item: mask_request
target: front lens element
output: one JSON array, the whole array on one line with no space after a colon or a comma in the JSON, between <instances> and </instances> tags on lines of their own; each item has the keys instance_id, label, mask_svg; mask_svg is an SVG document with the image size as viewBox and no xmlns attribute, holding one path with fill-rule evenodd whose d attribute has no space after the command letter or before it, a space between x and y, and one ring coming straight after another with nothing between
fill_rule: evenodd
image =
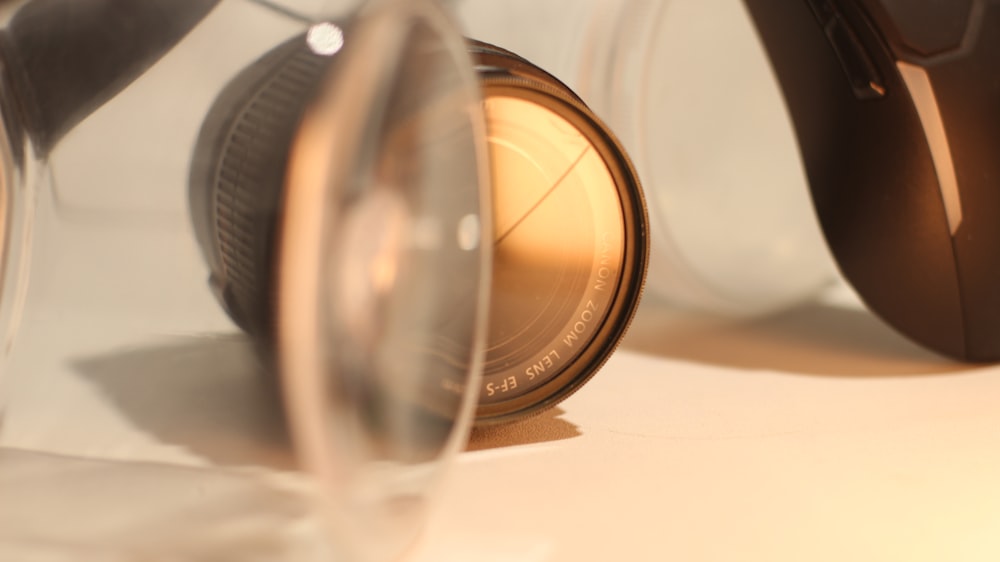
<instances>
[{"instance_id":1,"label":"front lens element","mask_svg":"<svg viewBox=\"0 0 1000 562\"><path fill-rule=\"evenodd\" d=\"M573 392L597 370L617 344L638 301L645 265L644 218L638 184L626 157L600 123L578 101L551 88L520 80L492 82L487 76L484 101L494 186L494 267L487 355L479 411L479 422L503 421L542 410Z\"/></svg>"},{"instance_id":2,"label":"front lens element","mask_svg":"<svg viewBox=\"0 0 1000 562\"><path fill-rule=\"evenodd\" d=\"M624 247L622 214L613 179L600 155L580 131L552 110L524 100L499 95L486 101L486 110L495 183L495 270L491 308L489 356L487 366L488 379L481 393L482 403L496 403L538 387L580 354L606 316L620 278ZM510 381L499 378L513 370Z\"/></svg>"}]
</instances>

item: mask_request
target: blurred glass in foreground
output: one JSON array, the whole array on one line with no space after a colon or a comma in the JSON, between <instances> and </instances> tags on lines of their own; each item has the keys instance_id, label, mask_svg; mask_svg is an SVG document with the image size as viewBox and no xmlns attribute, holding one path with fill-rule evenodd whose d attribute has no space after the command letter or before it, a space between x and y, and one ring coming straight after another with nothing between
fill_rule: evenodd
<instances>
[{"instance_id":1,"label":"blurred glass in foreground","mask_svg":"<svg viewBox=\"0 0 1000 562\"><path fill-rule=\"evenodd\" d=\"M30 509L34 517L0 519L0 549L51 560L284 560L281 549L255 550L261 535L242 532L245 521L270 520L275 541L322 512L330 550L338 560L388 560L415 540L443 470L469 428L481 361L490 251L479 242L490 225L479 92L463 41L445 12L432 1L370 1L359 12L251 1L34 1L8 4L0 45L6 71L1 107L10 141L4 199L5 260L0 328L10 358L0 375L10 394L0 440L0 485L19 494L5 497L5 509ZM131 511L108 483L137 476L161 499L188 497L187 509ZM106 523L100 532L63 534L44 514L63 517L75 512ZM304 53L326 65L320 81L303 82L281 68L301 62ZM294 482L282 497L298 507L284 512L280 502L256 501L274 478ZM274 247L255 246L245 237L249 220L278 232ZM305 112L275 121L287 95L304 101ZM240 269L254 251L275 256L266 270ZM261 290L268 310L241 309L241 295ZM298 471L285 435L286 420L308 477ZM236 480L247 486L231 498L211 495ZM46 470L24 470L24 456L44 458ZM252 341L243 343L230 317L251 331ZM18 316L24 318L15 345L8 343ZM234 175L249 180L250 190L234 190ZM97 486L87 477L106 474Z\"/></svg>"}]
</instances>

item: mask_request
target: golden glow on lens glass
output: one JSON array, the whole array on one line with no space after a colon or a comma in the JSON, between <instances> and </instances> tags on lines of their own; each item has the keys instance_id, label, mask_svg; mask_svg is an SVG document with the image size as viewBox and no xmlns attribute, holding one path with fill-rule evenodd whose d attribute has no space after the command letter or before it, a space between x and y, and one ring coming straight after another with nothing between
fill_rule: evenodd
<instances>
[{"instance_id":1,"label":"golden glow on lens glass","mask_svg":"<svg viewBox=\"0 0 1000 562\"><path fill-rule=\"evenodd\" d=\"M485 378L480 394L481 404L493 404L516 398L550 381L584 351L606 319L620 285L625 244L624 221L618 190L602 154L581 130L560 113L537 102L508 95L492 95L487 90L484 104L493 172L494 238L494 269Z\"/></svg>"}]
</instances>

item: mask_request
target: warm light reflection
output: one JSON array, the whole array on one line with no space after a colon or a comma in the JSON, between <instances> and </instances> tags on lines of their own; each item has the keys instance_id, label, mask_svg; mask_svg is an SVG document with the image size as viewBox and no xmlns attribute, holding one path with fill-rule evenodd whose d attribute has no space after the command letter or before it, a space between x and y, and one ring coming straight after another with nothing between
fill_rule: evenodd
<instances>
[{"instance_id":1,"label":"warm light reflection","mask_svg":"<svg viewBox=\"0 0 1000 562\"><path fill-rule=\"evenodd\" d=\"M314 53L323 56L332 56L341 50L344 45L344 34L340 27L328 22L323 22L312 26L308 31L306 37L307 44Z\"/></svg>"},{"instance_id":2,"label":"warm light reflection","mask_svg":"<svg viewBox=\"0 0 1000 562\"><path fill-rule=\"evenodd\" d=\"M478 215L474 214L467 214L459 220L456 234L459 246L462 250L471 251L479 247L481 237L480 232L482 228Z\"/></svg>"},{"instance_id":3,"label":"warm light reflection","mask_svg":"<svg viewBox=\"0 0 1000 562\"><path fill-rule=\"evenodd\" d=\"M948 140L941 114L931 81L925 69L900 61L897 66L914 102L932 157L944 206L946 211L951 234L955 235L963 220L963 214L956 173Z\"/></svg>"},{"instance_id":4,"label":"warm light reflection","mask_svg":"<svg viewBox=\"0 0 1000 562\"><path fill-rule=\"evenodd\" d=\"M501 95L488 95L485 104L494 189L494 264L486 379L480 402L500 401L526 392L558 374L585 347L607 313L622 274L624 247L624 222L617 187L602 154L576 126L553 109L533 101Z\"/></svg>"},{"instance_id":5,"label":"warm light reflection","mask_svg":"<svg viewBox=\"0 0 1000 562\"><path fill-rule=\"evenodd\" d=\"M516 98L495 96L487 99L486 106L494 189L494 238L500 254L518 254L520 258L542 263L569 256L591 260L594 250L593 245L584 243L592 227L621 231L620 209L614 182L605 163L583 134L565 119L546 108L534 103Z\"/></svg>"}]
</instances>

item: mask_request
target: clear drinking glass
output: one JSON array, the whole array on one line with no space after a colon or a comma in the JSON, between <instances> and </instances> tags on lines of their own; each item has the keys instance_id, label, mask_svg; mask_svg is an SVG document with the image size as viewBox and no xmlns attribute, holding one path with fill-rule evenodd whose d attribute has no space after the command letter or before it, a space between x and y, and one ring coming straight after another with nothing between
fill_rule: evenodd
<instances>
[{"instance_id":1,"label":"clear drinking glass","mask_svg":"<svg viewBox=\"0 0 1000 562\"><path fill-rule=\"evenodd\" d=\"M463 40L445 10L430 0L277 3L247 0L29 0L4 4L2 112L7 127L3 208L5 212L0 331L6 345L19 315L24 320L0 376L9 393L0 446L0 558L24 560L389 560L416 540L444 469L469 429L480 372L491 252L481 241L491 227L480 96Z\"/></svg>"}]
</instances>

